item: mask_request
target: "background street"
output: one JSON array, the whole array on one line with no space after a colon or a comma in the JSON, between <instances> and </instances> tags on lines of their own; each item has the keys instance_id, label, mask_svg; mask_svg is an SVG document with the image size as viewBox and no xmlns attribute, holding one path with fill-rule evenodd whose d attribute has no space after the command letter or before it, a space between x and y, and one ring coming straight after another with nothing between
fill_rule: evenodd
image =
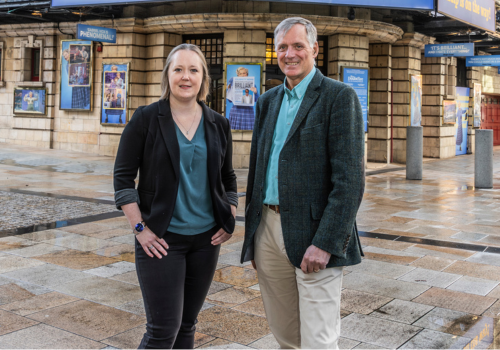
<instances>
[{"instance_id":1,"label":"background street","mask_svg":"<svg viewBox=\"0 0 500 350\"><path fill-rule=\"evenodd\" d=\"M442 160L425 161L422 181L407 181L402 166L369 163L365 196L357 218L365 255L362 264L345 268L343 283L341 349L416 348L446 349L451 348L500 349L500 146L494 149L494 189L474 190L474 154ZM123 214L114 208L112 180L113 158L82 153L1 144L0 153L0 321L0 348L137 348L145 329L145 316L134 264L134 236ZM256 273L248 263L239 264L244 228L244 198L247 170L236 170L240 195L236 230L231 239L223 245L215 277L197 326L196 346L206 348L278 348L267 325Z\"/></svg>"}]
</instances>

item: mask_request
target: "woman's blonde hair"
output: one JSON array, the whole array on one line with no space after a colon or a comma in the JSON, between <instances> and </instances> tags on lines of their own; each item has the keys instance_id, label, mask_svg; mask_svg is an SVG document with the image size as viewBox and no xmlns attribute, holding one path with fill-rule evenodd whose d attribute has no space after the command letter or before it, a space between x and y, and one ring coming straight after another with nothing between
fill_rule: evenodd
<instances>
[{"instance_id":1,"label":"woman's blonde hair","mask_svg":"<svg viewBox=\"0 0 500 350\"><path fill-rule=\"evenodd\" d=\"M184 43L177 46L171 51L167 58L166 64L162 73L162 79L161 86L162 94L160 99L168 99L170 94L170 89L168 75L168 71L174 55L179 51L183 50L187 50L195 52L199 57L202 64L203 70L203 77L200 89L197 96L197 101L205 101L209 93L210 87L210 78L207 63L205 58L202 52L198 46L192 44L188 44Z\"/></svg>"},{"instance_id":2,"label":"woman's blonde hair","mask_svg":"<svg viewBox=\"0 0 500 350\"><path fill-rule=\"evenodd\" d=\"M247 68L243 67L239 67L238 69L237 67L236 73L238 76L243 72L244 72L248 75L249 72Z\"/></svg>"}]
</instances>

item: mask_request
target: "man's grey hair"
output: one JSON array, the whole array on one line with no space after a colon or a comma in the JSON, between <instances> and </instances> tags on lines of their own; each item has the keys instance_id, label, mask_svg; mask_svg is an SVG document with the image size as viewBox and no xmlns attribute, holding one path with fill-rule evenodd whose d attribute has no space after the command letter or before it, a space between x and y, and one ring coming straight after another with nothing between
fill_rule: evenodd
<instances>
[{"instance_id":1,"label":"man's grey hair","mask_svg":"<svg viewBox=\"0 0 500 350\"><path fill-rule=\"evenodd\" d=\"M275 49L277 48L278 38L280 36L284 36L294 25L299 24L303 25L305 27L308 41L311 48L314 48L314 44L316 43L317 39L317 30L311 21L300 17L291 17L282 21L276 28L274 32L275 44Z\"/></svg>"}]
</instances>

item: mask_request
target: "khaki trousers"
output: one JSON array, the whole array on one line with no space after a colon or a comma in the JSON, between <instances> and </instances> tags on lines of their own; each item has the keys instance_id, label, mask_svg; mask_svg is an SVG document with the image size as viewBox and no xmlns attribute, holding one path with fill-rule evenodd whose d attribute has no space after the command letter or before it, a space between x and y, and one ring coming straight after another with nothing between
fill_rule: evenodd
<instances>
[{"instance_id":1,"label":"khaki trousers","mask_svg":"<svg viewBox=\"0 0 500 350\"><path fill-rule=\"evenodd\" d=\"M341 290L343 271L343 267L328 268L317 273L306 274L291 264L286 254L281 226L281 216L263 205L262 219L255 236L255 258L260 286L267 319L271 330L282 349L297 349L301 348L316 349L338 349L338 341L340 334L340 308Z\"/></svg>"}]
</instances>

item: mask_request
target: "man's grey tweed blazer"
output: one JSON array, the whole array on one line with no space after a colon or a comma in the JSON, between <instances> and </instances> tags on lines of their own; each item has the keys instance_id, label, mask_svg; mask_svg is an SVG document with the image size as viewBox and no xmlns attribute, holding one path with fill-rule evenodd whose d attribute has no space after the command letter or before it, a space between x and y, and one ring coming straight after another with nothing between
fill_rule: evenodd
<instances>
[{"instance_id":1,"label":"man's grey tweed blazer","mask_svg":"<svg viewBox=\"0 0 500 350\"><path fill-rule=\"evenodd\" d=\"M362 252L355 221L357 212L364 192L364 133L361 106L354 90L346 84L325 77L317 69L315 75L310 83L279 157L278 184L282 228L287 255L292 264L299 268L306 250L312 244L332 254L327 267L352 265L360 263ZM275 127L284 94L284 86L280 85L262 95L258 100L251 148L248 181L246 196L245 235L241 261L253 260L253 248L254 236L260 222L265 190L265 179Z\"/></svg>"}]
</instances>

